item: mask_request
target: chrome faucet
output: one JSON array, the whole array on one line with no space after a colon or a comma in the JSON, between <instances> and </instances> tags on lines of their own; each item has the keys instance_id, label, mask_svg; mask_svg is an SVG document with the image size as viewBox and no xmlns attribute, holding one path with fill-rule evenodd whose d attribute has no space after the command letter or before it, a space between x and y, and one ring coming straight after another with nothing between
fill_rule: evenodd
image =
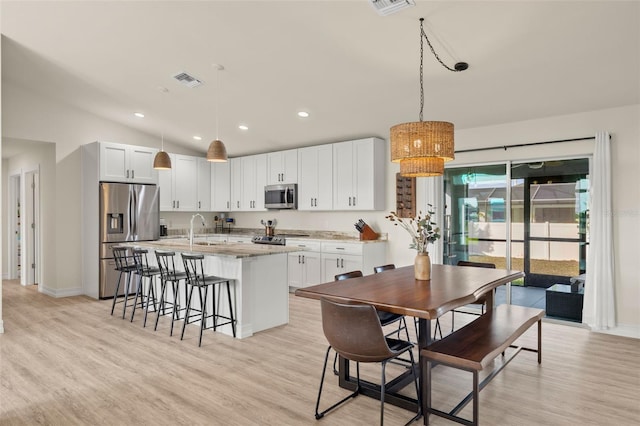
<instances>
[{"instance_id":1,"label":"chrome faucet","mask_svg":"<svg viewBox=\"0 0 640 426\"><path fill-rule=\"evenodd\" d=\"M190 242L190 251L192 251L194 233L193 229L194 227L193 223L195 218L198 216L201 218L202 222L202 226L204 227L206 226L204 217L201 214L197 213L192 216L192 217L190 221L189 244Z\"/></svg>"}]
</instances>

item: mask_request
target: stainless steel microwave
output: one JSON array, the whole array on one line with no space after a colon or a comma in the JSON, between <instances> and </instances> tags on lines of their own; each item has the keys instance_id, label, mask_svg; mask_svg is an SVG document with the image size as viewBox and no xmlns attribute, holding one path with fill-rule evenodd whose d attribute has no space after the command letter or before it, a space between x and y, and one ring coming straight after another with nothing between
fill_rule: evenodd
<instances>
[{"instance_id":1,"label":"stainless steel microwave","mask_svg":"<svg viewBox=\"0 0 640 426\"><path fill-rule=\"evenodd\" d=\"M297 209L297 184L278 184L276 185L269 185L265 186L265 208L270 209Z\"/></svg>"}]
</instances>

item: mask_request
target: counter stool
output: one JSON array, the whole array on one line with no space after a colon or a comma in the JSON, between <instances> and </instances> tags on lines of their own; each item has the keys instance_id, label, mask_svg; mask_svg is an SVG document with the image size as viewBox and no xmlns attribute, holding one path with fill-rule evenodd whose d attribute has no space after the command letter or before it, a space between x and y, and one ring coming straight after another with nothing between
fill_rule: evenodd
<instances>
[{"instance_id":1,"label":"counter stool","mask_svg":"<svg viewBox=\"0 0 640 426\"><path fill-rule=\"evenodd\" d=\"M124 319L126 313L127 303L130 300L129 293L132 273L136 272L136 267L132 256L128 254L129 248L122 246L114 246L112 249L116 267L114 268L120 272L112 303L111 316L113 314L116 303L121 303L117 301L120 287L123 276L126 274L125 279L125 288L123 300L120 302L124 303L122 318Z\"/></svg>"},{"instance_id":2,"label":"counter stool","mask_svg":"<svg viewBox=\"0 0 640 426\"><path fill-rule=\"evenodd\" d=\"M200 323L199 346L201 345L203 329L211 328L215 331L220 326L231 324L233 336L236 337L235 320L231 296L229 279L219 277L210 275L205 275L203 265L204 255L200 254L181 253L185 270L187 274L187 285L189 289L184 320L181 335L181 340L183 339L185 330L187 324L197 321L199 319L190 320L199 317ZM229 307L229 316L220 315L216 311L216 286L226 284L227 295ZM194 288L197 288L200 302L200 309L195 311L199 314L190 315L191 310L195 310L191 306L192 295ZM206 305L208 291L210 286L214 286L212 293L212 314L207 316ZM213 325L207 328L206 321L208 318L212 318ZM227 321L218 324L218 318Z\"/></svg>"},{"instance_id":3,"label":"counter stool","mask_svg":"<svg viewBox=\"0 0 640 426\"><path fill-rule=\"evenodd\" d=\"M160 268L153 266L149 266L148 257L148 249L140 248L133 248L132 250L134 261L136 268L135 272L138 276L138 281L131 318L131 322L133 322L136 307L138 304L138 297L140 297L140 307L144 309L145 313L144 316L143 327L146 327L147 316L150 302L153 301L154 310L157 310L154 283L154 278L160 275ZM146 295L144 295L144 279L146 278L150 281L147 287Z\"/></svg>"},{"instance_id":4,"label":"counter stool","mask_svg":"<svg viewBox=\"0 0 640 426\"><path fill-rule=\"evenodd\" d=\"M172 336L174 327L174 321L179 318L179 312L186 309L186 304L184 308L180 308L179 299L180 281L188 279L186 272L176 271L174 259L176 253L168 251L161 251L155 250L158 266L160 270L161 284L161 289L159 302L159 306L155 323L154 331L157 329L159 318L170 313L172 316L170 336ZM173 292L173 303L166 302L165 296L167 283L171 283ZM170 304L171 312L165 312L166 304ZM185 284L184 289L185 301L186 301L187 290Z\"/></svg>"}]
</instances>

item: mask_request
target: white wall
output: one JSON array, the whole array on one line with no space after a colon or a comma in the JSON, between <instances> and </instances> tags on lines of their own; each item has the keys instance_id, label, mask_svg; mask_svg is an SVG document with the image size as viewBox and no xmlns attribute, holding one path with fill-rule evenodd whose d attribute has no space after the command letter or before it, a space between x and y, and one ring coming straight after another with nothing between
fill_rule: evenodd
<instances>
[{"instance_id":1,"label":"white wall","mask_svg":"<svg viewBox=\"0 0 640 426\"><path fill-rule=\"evenodd\" d=\"M5 85L1 96L4 107L2 137L56 142L56 227L60 230L55 241L49 243L45 250L56 259L55 289L60 296L81 287L81 270L77 262L80 257L80 164L79 145L97 140L105 140L138 145L157 146L156 139L34 94L22 88ZM640 327L640 315L636 306L640 296L640 285L636 277L635 265L636 261L635 243L639 240L640 197L635 170L640 159L638 148L640 140L640 105L482 128L458 130L456 134L456 149L532 142L594 135L597 130L609 130L613 135L614 230L616 237L616 295L619 323ZM378 231L389 233L388 260L399 266L413 263L414 253L408 249L409 239L407 234L387 221L384 216L395 207L393 183L398 166L387 161L386 182L387 207L385 211L371 212L343 212L327 213L290 211L231 214L236 218L238 227L260 227L260 220L277 218L279 228L325 230L356 233L353 225L360 217ZM490 151L459 156L455 164L466 164L513 159L538 159L591 154L593 142L577 142L519 149ZM189 214L182 216L172 213L172 220L188 224Z\"/></svg>"}]
</instances>

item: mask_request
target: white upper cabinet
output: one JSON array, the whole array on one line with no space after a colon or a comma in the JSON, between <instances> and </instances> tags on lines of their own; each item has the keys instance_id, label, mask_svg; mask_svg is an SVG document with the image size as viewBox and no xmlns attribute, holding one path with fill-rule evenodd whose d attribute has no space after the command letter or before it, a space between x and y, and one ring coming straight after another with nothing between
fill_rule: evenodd
<instances>
[{"instance_id":1,"label":"white upper cabinet","mask_svg":"<svg viewBox=\"0 0 640 426\"><path fill-rule=\"evenodd\" d=\"M230 193L231 189L230 184L230 161L225 162L215 162L211 163L211 210L217 212L228 212L231 208L231 202Z\"/></svg>"},{"instance_id":2,"label":"white upper cabinet","mask_svg":"<svg viewBox=\"0 0 640 426\"><path fill-rule=\"evenodd\" d=\"M190 212L201 211L211 211L211 166L204 158L177 154L170 154L172 165L171 170L159 170L160 206L160 211L186 211Z\"/></svg>"},{"instance_id":3,"label":"white upper cabinet","mask_svg":"<svg viewBox=\"0 0 640 426\"><path fill-rule=\"evenodd\" d=\"M289 150L267 153L267 163L268 183L269 185L278 184L288 184L297 183L298 175L298 149Z\"/></svg>"},{"instance_id":4,"label":"white upper cabinet","mask_svg":"<svg viewBox=\"0 0 640 426\"><path fill-rule=\"evenodd\" d=\"M153 161L158 149L106 142L100 142L100 180L105 181L135 183L157 184L158 176L157 172L153 167Z\"/></svg>"},{"instance_id":5,"label":"white upper cabinet","mask_svg":"<svg viewBox=\"0 0 640 426\"><path fill-rule=\"evenodd\" d=\"M211 163L203 157L199 157L197 160L197 211L211 211Z\"/></svg>"},{"instance_id":6,"label":"white upper cabinet","mask_svg":"<svg viewBox=\"0 0 640 426\"><path fill-rule=\"evenodd\" d=\"M167 170L158 170L158 181L160 201L159 205L160 207L160 211L173 211L175 207L173 180L173 169ZM175 154L168 154L171 160L172 166L176 164Z\"/></svg>"},{"instance_id":7,"label":"white upper cabinet","mask_svg":"<svg viewBox=\"0 0 640 426\"><path fill-rule=\"evenodd\" d=\"M175 155L175 161L172 165L173 177L173 198L175 201L174 211L197 211L197 157L182 155Z\"/></svg>"},{"instance_id":8,"label":"white upper cabinet","mask_svg":"<svg viewBox=\"0 0 640 426\"><path fill-rule=\"evenodd\" d=\"M267 154L260 154L243 157L241 157L242 177L241 211L259 211L266 210L264 206L264 189L267 179Z\"/></svg>"},{"instance_id":9,"label":"white upper cabinet","mask_svg":"<svg viewBox=\"0 0 640 426\"><path fill-rule=\"evenodd\" d=\"M333 207L333 188L332 184L333 154L333 149L331 144L298 149L298 210L331 210Z\"/></svg>"},{"instance_id":10,"label":"white upper cabinet","mask_svg":"<svg viewBox=\"0 0 640 426\"><path fill-rule=\"evenodd\" d=\"M242 170L242 157L238 157L229 159L230 167L230 176L231 204L230 211L243 211L242 201L242 177L243 179Z\"/></svg>"},{"instance_id":11,"label":"white upper cabinet","mask_svg":"<svg viewBox=\"0 0 640 426\"><path fill-rule=\"evenodd\" d=\"M384 157L385 141L376 137L333 144L333 210L383 210L385 206L385 164Z\"/></svg>"}]
</instances>

